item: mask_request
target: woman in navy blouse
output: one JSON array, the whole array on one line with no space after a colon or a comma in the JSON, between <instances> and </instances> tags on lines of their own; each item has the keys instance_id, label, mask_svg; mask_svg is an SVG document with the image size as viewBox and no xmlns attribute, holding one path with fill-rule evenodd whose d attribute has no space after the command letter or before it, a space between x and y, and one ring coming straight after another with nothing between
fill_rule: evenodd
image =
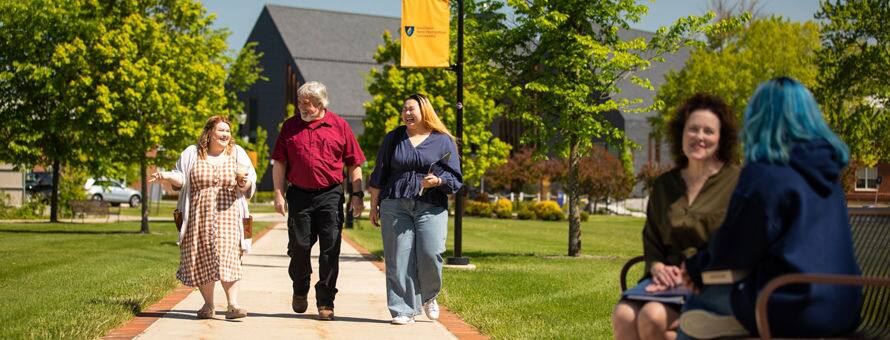
<instances>
[{"instance_id":1,"label":"woman in navy blouse","mask_svg":"<svg viewBox=\"0 0 890 340\"><path fill-rule=\"evenodd\" d=\"M386 269L387 303L393 319L391 323L402 325L412 323L422 307L428 318L434 320L438 318L439 310L436 300L441 288L443 259L441 255L444 251L447 232L447 195L457 192L462 185L462 176L454 138L436 114L429 100L424 95L416 94L406 99L401 114L404 125L387 134L378 152L376 165L369 181L369 191L371 195L370 222L381 228Z\"/></svg>"}]
</instances>

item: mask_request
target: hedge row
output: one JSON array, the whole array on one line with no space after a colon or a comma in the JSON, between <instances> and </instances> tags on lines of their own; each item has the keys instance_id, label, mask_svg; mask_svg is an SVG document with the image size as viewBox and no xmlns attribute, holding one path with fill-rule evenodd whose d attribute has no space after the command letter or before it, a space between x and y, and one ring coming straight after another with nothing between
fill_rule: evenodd
<instances>
[{"instance_id":1,"label":"hedge row","mask_svg":"<svg viewBox=\"0 0 890 340\"><path fill-rule=\"evenodd\" d=\"M492 203L472 200L467 201L465 212L467 216L494 217L504 219L512 219L515 211L516 218L523 220L537 219L551 221L559 221L565 219L566 215L556 201L525 202L521 202L515 205L508 199L501 198L497 201ZM589 215L585 212L581 212L581 221L588 221Z\"/></svg>"}]
</instances>

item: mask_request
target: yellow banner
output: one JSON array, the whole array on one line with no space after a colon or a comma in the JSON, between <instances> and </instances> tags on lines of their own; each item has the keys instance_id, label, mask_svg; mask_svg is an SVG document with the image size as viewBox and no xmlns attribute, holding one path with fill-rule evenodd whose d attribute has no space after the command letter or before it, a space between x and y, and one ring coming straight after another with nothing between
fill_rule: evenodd
<instances>
[{"instance_id":1,"label":"yellow banner","mask_svg":"<svg viewBox=\"0 0 890 340\"><path fill-rule=\"evenodd\" d=\"M450 7L449 0L402 0L401 54L401 67L449 67L449 41L450 19Z\"/></svg>"}]
</instances>

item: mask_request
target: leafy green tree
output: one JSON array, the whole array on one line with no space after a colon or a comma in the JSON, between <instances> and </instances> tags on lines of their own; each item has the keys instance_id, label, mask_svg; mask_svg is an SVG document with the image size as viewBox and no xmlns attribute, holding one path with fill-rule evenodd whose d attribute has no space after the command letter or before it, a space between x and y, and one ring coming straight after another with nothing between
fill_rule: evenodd
<instances>
[{"instance_id":1,"label":"leafy green tree","mask_svg":"<svg viewBox=\"0 0 890 340\"><path fill-rule=\"evenodd\" d=\"M569 223L568 256L577 256L580 252L579 165L583 150L588 150L596 138L623 147L626 139L622 132L605 119L605 113L612 111L639 112L649 110L639 98L615 99L614 95L620 93L619 82L626 81L652 91L652 83L636 74L663 60L663 54L673 52L686 44L701 44L695 37L704 32L728 27L731 21L707 25L712 16L680 18L672 27L659 29L651 39L638 38L626 41L619 37L619 29L628 29L630 23L639 21L648 8L631 0L590 1L580 0L508 0L515 15L515 25L503 30L503 37L489 41L494 50L490 62L502 69L510 80L509 99L513 106L512 113L530 127L522 139L528 144L536 144L541 152L556 154L566 159L568 172L566 186L569 199Z\"/></svg>"},{"instance_id":2,"label":"leafy green tree","mask_svg":"<svg viewBox=\"0 0 890 340\"><path fill-rule=\"evenodd\" d=\"M882 0L864 0L860 1L820 1L821 7L815 18L825 21L821 35L823 48L818 55L819 74L818 85L814 91L819 100L828 122L839 136L849 145L853 159L867 166L873 166L880 161L890 161L890 83L890 31L886 28L890 19L890 4Z\"/></svg>"},{"instance_id":3,"label":"leafy green tree","mask_svg":"<svg viewBox=\"0 0 890 340\"><path fill-rule=\"evenodd\" d=\"M0 1L0 43L4 44L0 57L0 118L14 123L0 127L11 136L0 153L0 158L20 165L51 164L55 173L51 220L56 221L59 171L66 165L85 168L95 175L125 173L128 167L138 163L141 171L143 198L148 190L145 184L147 164L171 163L183 148L194 141L205 119L210 115L231 113L235 107L226 94L226 85L235 90L256 80L257 64L242 51L241 65L226 54L226 31L211 28L212 19L200 3L190 0L139 0L104 2L84 0L49 1L37 0L24 2ZM147 205L143 204L142 232L148 232ZM160 147L167 151L150 158L146 154Z\"/></svg>"},{"instance_id":4,"label":"leafy green tree","mask_svg":"<svg viewBox=\"0 0 890 340\"><path fill-rule=\"evenodd\" d=\"M494 137L489 129L492 120L503 112L503 106L496 105L495 99L503 97L499 91L503 82L497 70L490 67L481 55L484 47L478 45L479 37L490 33L492 24L497 24L503 15L496 12L497 2L491 0L492 5L482 6L490 1L464 1L467 15L465 20L464 115L463 157L462 164L465 183L469 185L477 185L487 169L505 163L510 146ZM366 112L364 122L365 130L359 140L366 156L373 162L385 134L400 125L400 114L404 99L415 93L426 94L442 120L454 133L456 124L456 75L448 69L428 69L400 68L400 42L392 39L387 31L383 36L383 44L379 46L374 59L384 66L370 70L367 88L372 97L371 101L364 103ZM456 20L452 20L452 25L456 24ZM452 33L452 40L457 38Z\"/></svg>"},{"instance_id":5,"label":"leafy green tree","mask_svg":"<svg viewBox=\"0 0 890 340\"><path fill-rule=\"evenodd\" d=\"M94 13L94 5L87 1L65 1L36 0L32 1L0 1L0 121L0 135L4 136L3 146L0 150L0 160L26 168L36 165L50 166L53 173L53 187L50 203L51 207L50 220L57 223L59 212L59 186L63 168L69 166L78 167L90 162L93 155L90 147L93 137L91 131L100 118L81 107L82 91L74 84L89 84L93 79L83 76L83 70L89 70L93 65L83 52L101 39L101 23Z\"/></svg>"},{"instance_id":6,"label":"leafy green tree","mask_svg":"<svg viewBox=\"0 0 890 340\"><path fill-rule=\"evenodd\" d=\"M752 21L746 29L740 31L719 50L703 47L693 51L682 70L668 73L665 84L660 87L656 98L664 104L658 116L650 120L658 136L663 136L666 130L665 124L685 99L698 92L705 92L720 96L738 116L740 122L749 98L760 83L778 76L792 76L808 86L814 86L819 69L815 62L815 57L820 47L818 26L814 22L798 23L777 17Z\"/></svg>"},{"instance_id":7,"label":"leafy green tree","mask_svg":"<svg viewBox=\"0 0 890 340\"><path fill-rule=\"evenodd\" d=\"M199 2L188 0L135 0L115 3L100 3L97 13L104 13L102 38L91 50L95 69L92 81L84 84L83 92L93 89L96 95L86 97L85 106L103 118L96 149L112 154L114 162L140 165L143 197L147 197L147 165L166 162L178 157L178 152L194 141L207 116L226 113L225 83L227 74L225 68L230 59L226 56L225 31L211 28L212 18ZM147 204L143 204L142 232L148 232ZM168 151L150 159L146 154L161 145Z\"/></svg>"}]
</instances>

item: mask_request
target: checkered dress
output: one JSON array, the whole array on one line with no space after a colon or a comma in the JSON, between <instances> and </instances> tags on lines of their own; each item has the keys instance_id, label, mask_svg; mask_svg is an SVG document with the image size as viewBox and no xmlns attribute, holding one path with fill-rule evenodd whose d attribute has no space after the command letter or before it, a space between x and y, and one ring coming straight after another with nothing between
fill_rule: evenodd
<instances>
[{"instance_id":1,"label":"checkered dress","mask_svg":"<svg viewBox=\"0 0 890 340\"><path fill-rule=\"evenodd\" d=\"M236 202L237 196L235 175L236 161L233 155L220 164L215 165L206 160L197 160L189 175L190 185L190 209L187 229L180 244L180 266L175 276L186 286L197 286L218 281L232 282L241 279L241 258L242 252L237 228L241 228L240 215Z\"/></svg>"}]
</instances>

